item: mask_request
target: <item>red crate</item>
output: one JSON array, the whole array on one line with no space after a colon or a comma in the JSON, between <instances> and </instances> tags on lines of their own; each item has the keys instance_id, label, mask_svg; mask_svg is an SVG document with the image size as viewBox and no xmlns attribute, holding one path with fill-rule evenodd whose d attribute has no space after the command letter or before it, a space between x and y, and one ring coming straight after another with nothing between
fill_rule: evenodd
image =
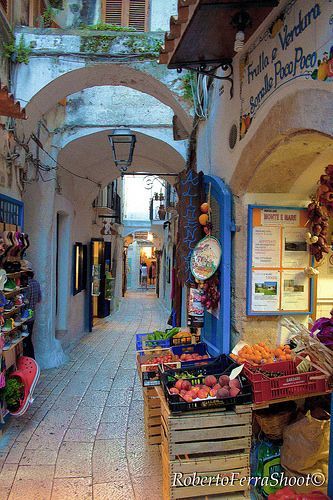
<instances>
[{"instance_id":1,"label":"red crate","mask_svg":"<svg viewBox=\"0 0 333 500\"><path fill-rule=\"evenodd\" d=\"M305 373L297 373L297 361L282 361L263 365L260 367L256 367L246 364L244 367L244 373L251 383L253 392L253 398L255 403L262 403L272 400L315 393L326 392L328 388L327 380L324 374L317 370ZM275 373L279 372L284 374L277 377L269 377L259 372L254 371L259 368L267 372Z\"/></svg>"}]
</instances>

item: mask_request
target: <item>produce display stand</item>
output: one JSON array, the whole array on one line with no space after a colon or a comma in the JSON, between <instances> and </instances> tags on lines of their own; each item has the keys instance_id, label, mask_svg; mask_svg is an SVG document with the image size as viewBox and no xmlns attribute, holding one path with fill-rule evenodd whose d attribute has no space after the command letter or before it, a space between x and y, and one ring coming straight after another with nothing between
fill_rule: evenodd
<instances>
[{"instance_id":1,"label":"produce display stand","mask_svg":"<svg viewBox=\"0 0 333 500\"><path fill-rule=\"evenodd\" d=\"M175 415L170 412L161 387L157 387L156 391L161 401L161 444L163 487L163 500L192 499L199 496L208 497L219 494L228 498L228 494L240 492L245 495L248 491L248 484L244 480L244 485L239 483L240 478L249 476L250 453L252 430L252 405L237 405L231 410L216 409L196 411ZM225 485L217 484L198 486L183 486L175 483L174 478L176 473L183 474L182 480L196 473L200 476L208 477L215 476L230 478L234 472L237 476L236 480Z\"/></svg>"},{"instance_id":2,"label":"produce display stand","mask_svg":"<svg viewBox=\"0 0 333 500\"><path fill-rule=\"evenodd\" d=\"M153 445L157 445L161 444L161 402L155 387L143 387L144 413L144 425L145 435L148 444Z\"/></svg>"}]
</instances>

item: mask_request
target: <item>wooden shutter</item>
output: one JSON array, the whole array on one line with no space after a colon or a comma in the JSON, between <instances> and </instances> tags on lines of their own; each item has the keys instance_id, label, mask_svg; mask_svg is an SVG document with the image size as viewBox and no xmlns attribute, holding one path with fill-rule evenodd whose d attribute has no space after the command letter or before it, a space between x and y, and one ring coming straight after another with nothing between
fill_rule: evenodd
<instances>
[{"instance_id":1,"label":"wooden shutter","mask_svg":"<svg viewBox=\"0 0 333 500\"><path fill-rule=\"evenodd\" d=\"M8 8L8 0L0 0L0 4L5 13L7 14L9 9Z\"/></svg>"},{"instance_id":2,"label":"wooden shutter","mask_svg":"<svg viewBox=\"0 0 333 500\"><path fill-rule=\"evenodd\" d=\"M146 31L147 7L147 0L130 0L129 7L129 20L128 25L134 28L138 31Z\"/></svg>"},{"instance_id":3,"label":"wooden shutter","mask_svg":"<svg viewBox=\"0 0 333 500\"><path fill-rule=\"evenodd\" d=\"M147 22L148 0L104 0L103 7L103 19L105 23L121 26L127 26L134 28L138 31L145 31L147 26Z\"/></svg>"},{"instance_id":4,"label":"wooden shutter","mask_svg":"<svg viewBox=\"0 0 333 500\"><path fill-rule=\"evenodd\" d=\"M122 0L105 0L105 8L104 19L105 23L119 25L117 26L122 26L123 24L122 14L123 2Z\"/></svg>"}]
</instances>

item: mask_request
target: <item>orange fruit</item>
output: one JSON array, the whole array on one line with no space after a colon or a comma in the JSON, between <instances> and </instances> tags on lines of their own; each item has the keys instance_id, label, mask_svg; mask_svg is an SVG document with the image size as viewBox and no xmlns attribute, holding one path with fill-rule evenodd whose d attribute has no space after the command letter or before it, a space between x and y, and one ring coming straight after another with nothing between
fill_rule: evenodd
<instances>
[{"instance_id":1,"label":"orange fruit","mask_svg":"<svg viewBox=\"0 0 333 500\"><path fill-rule=\"evenodd\" d=\"M209 211L210 207L208 203L202 203L202 204L200 208L201 212L205 214L207 214Z\"/></svg>"},{"instance_id":2,"label":"orange fruit","mask_svg":"<svg viewBox=\"0 0 333 500\"><path fill-rule=\"evenodd\" d=\"M208 215L204 213L199 216L199 222L202 226L206 226L207 223L209 218L208 219Z\"/></svg>"}]
</instances>

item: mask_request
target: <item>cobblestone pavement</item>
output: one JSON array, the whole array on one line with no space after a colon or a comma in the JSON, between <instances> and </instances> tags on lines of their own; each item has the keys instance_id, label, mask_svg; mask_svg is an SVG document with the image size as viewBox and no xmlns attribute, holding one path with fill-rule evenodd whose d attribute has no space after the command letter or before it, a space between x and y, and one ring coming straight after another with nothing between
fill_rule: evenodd
<instances>
[{"instance_id":1,"label":"cobblestone pavement","mask_svg":"<svg viewBox=\"0 0 333 500\"><path fill-rule=\"evenodd\" d=\"M142 391L135 367L135 332L146 332L166 326L167 314L151 292L140 291L131 294L123 301L119 311L103 322L89 334L71 351L70 362L60 368L42 371L35 393L35 401L24 417L11 419L0 442L0 499L53 500L89 499L100 500L159 500L161 496L161 464L157 448L146 446L144 436Z\"/></svg>"}]
</instances>

